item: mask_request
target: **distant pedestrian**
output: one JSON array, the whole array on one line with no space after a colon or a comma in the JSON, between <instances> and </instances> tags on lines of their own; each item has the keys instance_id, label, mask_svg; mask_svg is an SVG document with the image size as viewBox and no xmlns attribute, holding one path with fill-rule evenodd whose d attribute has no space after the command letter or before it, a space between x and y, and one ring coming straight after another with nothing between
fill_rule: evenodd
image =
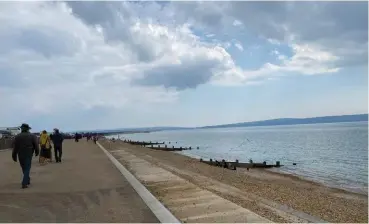
<instances>
[{"instance_id":1,"label":"distant pedestrian","mask_svg":"<svg viewBox=\"0 0 369 224\"><path fill-rule=\"evenodd\" d=\"M94 143L96 144L97 140L98 140L98 136L96 134L93 138Z\"/></svg>"},{"instance_id":2,"label":"distant pedestrian","mask_svg":"<svg viewBox=\"0 0 369 224\"><path fill-rule=\"evenodd\" d=\"M59 163L61 162L62 152L62 144L64 139L63 135L59 132L59 130L55 128L54 131L53 138L52 136L52 141L54 145L54 154L56 162Z\"/></svg>"},{"instance_id":3,"label":"distant pedestrian","mask_svg":"<svg viewBox=\"0 0 369 224\"><path fill-rule=\"evenodd\" d=\"M40 141L41 151L39 161L41 165L44 165L51 161L51 141L50 137L47 133L45 129L41 134L40 137Z\"/></svg>"},{"instance_id":4,"label":"distant pedestrian","mask_svg":"<svg viewBox=\"0 0 369 224\"><path fill-rule=\"evenodd\" d=\"M75 133L74 139L75 137L75 142L78 142L79 140L79 134L77 133Z\"/></svg>"},{"instance_id":5,"label":"distant pedestrian","mask_svg":"<svg viewBox=\"0 0 369 224\"><path fill-rule=\"evenodd\" d=\"M20 165L22 169L23 175L22 183L21 184L23 189L28 187L30 184L30 173L32 161L32 158L33 154L38 157L39 153L39 148L37 140L37 137L28 131L32 128L27 124L22 124L20 128L21 128L21 133L15 136L13 143L13 147L12 156L13 161L17 162L17 158L19 161Z\"/></svg>"}]
</instances>

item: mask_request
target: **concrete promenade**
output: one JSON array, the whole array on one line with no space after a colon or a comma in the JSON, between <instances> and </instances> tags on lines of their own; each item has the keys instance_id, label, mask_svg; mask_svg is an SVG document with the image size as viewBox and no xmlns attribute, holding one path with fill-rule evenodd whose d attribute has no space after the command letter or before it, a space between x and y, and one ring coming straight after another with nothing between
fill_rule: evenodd
<instances>
[{"instance_id":1,"label":"concrete promenade","mask_svg":"<svg viewBox=\"0 0 369 224\"><path fill-rule=\"evenodd\" d=\"M22 189L20 184L22 176L19 164L12 161L10 150L0 152L0 223L9 222L96 222L144 223L155 223L159 222L155 216L132 187L111 162L100 148L91 141L81 140L78 144L71 140L66 140L64 144L62 163L52 163L42 167L38 163L38 157L33 159L31 174L31 186L27 189Z\"/></svg>"}]
</instances>

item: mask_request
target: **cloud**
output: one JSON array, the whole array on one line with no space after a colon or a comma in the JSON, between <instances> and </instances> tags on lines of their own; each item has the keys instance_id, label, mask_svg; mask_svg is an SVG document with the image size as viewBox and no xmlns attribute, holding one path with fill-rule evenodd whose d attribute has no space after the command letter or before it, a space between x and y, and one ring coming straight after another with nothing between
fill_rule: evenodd
<instances>
[{"instance_id":1,"label":"cloud","mask_svg":"<svg viewBox=\"0 0 369 224\"><path fill-rule=\"evenodd\" d=\"M234 20L233 25L234 26L241 26L242 24L242 22L238 20Z\"/></svg>"},{"instance_id":2,"label":"cloud","mask_svg":"<svg viewBox=\"0 0 369 224\"><path fill-rule=\"evenodd\" d=\"M305 45L299 45L295 44L297 45L293 45L293 50L294 54L291 58L281 60L283 61L281 65L276 67L275 69L285 71L291 71L309 75L318 74L330 73L339 71L340 68L336 67L334 64L338 57L329 52L323 51L318 49L313 46Z\"/></svg>"},{"instance_id":3,"label":"cloud","mask_svg":"<svg viewBox=\"0 0 369 224\"><path fill-rule=\"evenodd\" d=\"M12 3L1 3L1 30L7 32L1 32L0 41L5 48L0 48L0 62L1 79L6 81L1 83L2 90L1 99L2 103L9 105L9 110L0 112L8 116L14 111L19 110L28 111L28 114L51 113L68 108L91 108L99 106L113 107L114 108L136 103L165 102L175 100L176 93L159 87L150 88L138 86L130 86L129 81L134 75L139 74L140 62L134 52L127 50L124 44L107 44L104 39L104 35L94 27L87 26L80 20L72 15L69 7L63 3L27 3L22 4ZM19 102L14 105L10 102Z\"/></svg>"},{"instance_id":4,"label":"cloud","mask_svg":"<svg viewBox=\"0 0 369 224\"><path fill-rule=\"evenodd\" d=\"M367 2L229 2L220 4L216 2L207 4L216 4L224 9L212 12L215 16L222 17L218 20L223 22L223 29L228 29L226 33L231 33L236 32L232 29L233 21L240 21L247 30L261 37L271 44L278 46L285 45L289 46L294 54L292 57L280 56L281 64L274 64L267 62L257 70L249 70L245 69L242 73L242 80L250 80L249 74L259 74L262 76L276 72L297 72L301 74L322 74L336 72L343 68L351 66L363 66L367 67L368 53L368 7ZM220 25L217 21L207 27L211 30ZM201 16L193 15L197 22L202 24ZM194 8L203 6L205 5L192 2ZM235 82L239 82L239 78L235 77Z\"/></svg>"},{"instance_id":5,"label":"cloud","mask_svg":"<svg viewBox=\"0 0 369 224\"><path fill-rule=\"evenodd\" d=\"M241 43L235 43L234 46L241 51L244 51L244 49Z\"/></svg>"},{"instance_id":6,"label":"cloud","mask_svg":"<svg viewBox=\"0 0 369 224\"><path fill-rule=\"evenodd\" d=\"M267 41L272 44L277 45L282 45L280 44L282 43L277 40L269 38L267 38Z\"/></svg>"},{"instance_id":7,"label":"cloud","mask_svg":"<svg viewBox=\"0 0 369 224\"><path fill-rule=\"evenodd\" d=\"M220 21L236 20L240 21L249 31L261 36L271 43L277 45L284 43L292 47L297 44L300 45L312 44L321 50L329 52L339 58L334 62L338 67L359 65L366 66L368 58L368 2L229 2L219 5L224 9L221 13L213 12L222 17ZM214 22L213 26L219 25ZM230 24L226 27L231 27Z\"/></svg>"},{"instance_id":8,"label":"cloud","mask_svg":"<svg viewBox=\"0 0 369 224\"><path fill-rule=\"evenodd\" d=\"M261 83L277 73L322 74L335 72L347 66L364 66L367 62L367 3L341 3L260 2L25 2L0 2L0 104L9 105L8 109L0 111L1 117L14 117L14 112L19 110L19 116L24 117L69 113L73 110L90 111L120 110L145 105L172 104L178 100L181 91L207 84L226 85L253 85ZM249 69L241 58L235 58L232 54L232 45L239 50L239 54L250 54L248 49L261 45L260 39L278 50L278 62L262 61L258 69ZM292 51L292 56L282 52L279 47L287 47ZM247 35L255 36L258 43L248 42ZM14 122L15 118L3 122Z\"/></svg>"}]
</instances>

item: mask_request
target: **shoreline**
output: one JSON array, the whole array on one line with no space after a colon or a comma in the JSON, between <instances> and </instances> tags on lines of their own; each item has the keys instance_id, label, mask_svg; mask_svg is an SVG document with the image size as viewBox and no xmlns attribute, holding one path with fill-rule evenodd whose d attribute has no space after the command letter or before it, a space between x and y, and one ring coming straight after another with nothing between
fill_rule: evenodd
<instances>
[{"instance_id":1,"label":"shoreline","mask_svg":"<svg viewBox=\"0 0 369 224\"><path fill-rule=\"evenodd\" d=\"M354 188L342 187L336 184L332 183L323 183L323 182L318 180L318 179L311 178L301 175L284 171L278 170L278 168L275 168L263 169L261 167L260 171L264 172L268 172L272 173L276 175L280 175L284 177L293 179L297 179L301 181L309 182L310 184L314 184L322 187L326 187L346 192L351 193L367 196L368 196L368 186L360 186L360 188L356 188L360 190L353 190ZM174 152L174 153L194 159L198 159L199 160L200 158L205 159L211 159L204 156L202 156L194 155L190 153L186 154L181 152ZM120 139L115 140L120 141L124 142ZM237 169L241 169L243 168L239 168Z\"/></svg>"},{"instance_id":2,"label":"shoreline","mask_svg":"<svg viewBox=\"0 0 369 224\"><path fill-rule=\"evenodd\" d=\"M360 186L359 190L351 190L355 188L343 187L342 187L332 182L330 183L323 183L323 182L316 179L290 172L280 170L279 168L256 168L259 170L263 172L268 172L272 173L276 175L280 175L284 177L293 179L297 179L301 181L310 182L308 183L313 184L334 189L341 190L346 192L358 194L367 196L369 195L368 190L368 186ZM190 153L186 154L179 152L175 152L175 153L194 159L201 159L199 158L206 159L211 159L209 158L208 158L190 154ZM244 169L242 168L237 168L240 169Z\"/></svg>"},{"instance_id":3,"label":"shoreline","mask_svg":"<svg viewBox=\"0 0 369 224\"><path fill-rule=\"evenodd\" d=\"M129 152L137 156L171 171L204 189L210 190L225 198L272 220L276 222L285 222L272 211L267 211L264 207L260 206L260 200L263 203L279 204L278 209L282 209L286 206L296 210L296 214L300 211L306 214L331 222L366 222L368 217L368 197L365 195L327 186L308 180L293 175L280 173L269 170L252 169L248 171L239 168L235 171L220 168L201 163L196 159L184 154L149 149L139 146L135 146L124 143L120 140L111 145L118 148L122 147ZM231 190L232 187L246 195L246 196ZM221 185L208 184L213 182ZM222 185L230 187L221 188Z\"/></svg>"},{"instance_id":4,"label":"shoreline","mask_svg":"<svg viewBox=\"0 0 369 224\"><path fill-rule=\"evenodd\" d=\"M341 187L334 184L325 184L317 180L314 180L312 177L311 179L304 176L292 173L285 172L274 169L265 169L262 171L267 172L268 172L288 178L295 179L299 180L297 181L302 181L307 182L310 184L319 185L317 186L325 187L349 193L351 193L366 196L368 196L368 187L366 187L366 191L362 190L358 191L352 190L349 188Z\"/></svg>"},{"instance_id":5,"label":"shoreline","mask_svg":"<svg viewBox=\"0 0 369 224\"><path fill-rule=\"evenodd\" d=\"M286 171L280 170L276 170L279 168L272 168L268 169L264 169L264 171L271 172L282 175L290 176L296 178L298 178L303 181L308 181L312 183L313 184L317 184L324 187L334 188L335 189L363 195L368 196L368 186L362 185L350 185L348 184L343 186L338 184L333 181L327 181L321 180L317 178L305 176L304 175ZM189 158L198 159L202 158L203 159L211 159L206 156L201 156L192 154L189 152L185 153L179 152L175 152L175 153L189 157ZM116 139L121 141L123 141L120 139Z\"/></svg>"},{"instance_id":6,"label":"shoreline","mask_svg":"<svg viewBox=\"0 0 369 224\"><path fill-rule=\"evenodd\" d=\"M259 172L264 172L269 173L273 175L278 175L278 176L291 179L293 181L298 181L305 182L308 184L316 185L316 186L329 188L333 190L342 191L342 192L355 194L363 196L368 196L368 191L359 191L351 190L347 188L336 186L338 185L330 184L325 184L319 181L312 179L308 178L304 176L292 173L285 172L277 169L280 169L278 168L253 168L254 171ZM173 152L175 153L192 159L196 159L198 160L202 157L198 156L194 156L196 155L191 156L190 154L184 154L180 152ZM238 169L247 170L244 168L236 168Z\"/></svg>"}]
</instances>

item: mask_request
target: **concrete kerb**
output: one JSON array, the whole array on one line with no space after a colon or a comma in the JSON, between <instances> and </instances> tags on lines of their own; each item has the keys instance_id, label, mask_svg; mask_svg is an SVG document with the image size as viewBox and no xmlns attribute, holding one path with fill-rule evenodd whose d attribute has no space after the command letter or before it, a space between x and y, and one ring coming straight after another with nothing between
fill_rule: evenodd
<instances>
[{"instance_id":1,"label":"concrete kerb","mask_svg":"<svg viewBox=\"0 0 369 224\"><path fill-rule=\"evenodd\" d=\"M145 186L140 183L118 160L114 157L98 142L97 143L97 144L103 151L111 161L131 185L158 219L161 223L181 223L166 207L159 202L157 198L156 198L147 190Z\"/></svg>"}]
</instances>

